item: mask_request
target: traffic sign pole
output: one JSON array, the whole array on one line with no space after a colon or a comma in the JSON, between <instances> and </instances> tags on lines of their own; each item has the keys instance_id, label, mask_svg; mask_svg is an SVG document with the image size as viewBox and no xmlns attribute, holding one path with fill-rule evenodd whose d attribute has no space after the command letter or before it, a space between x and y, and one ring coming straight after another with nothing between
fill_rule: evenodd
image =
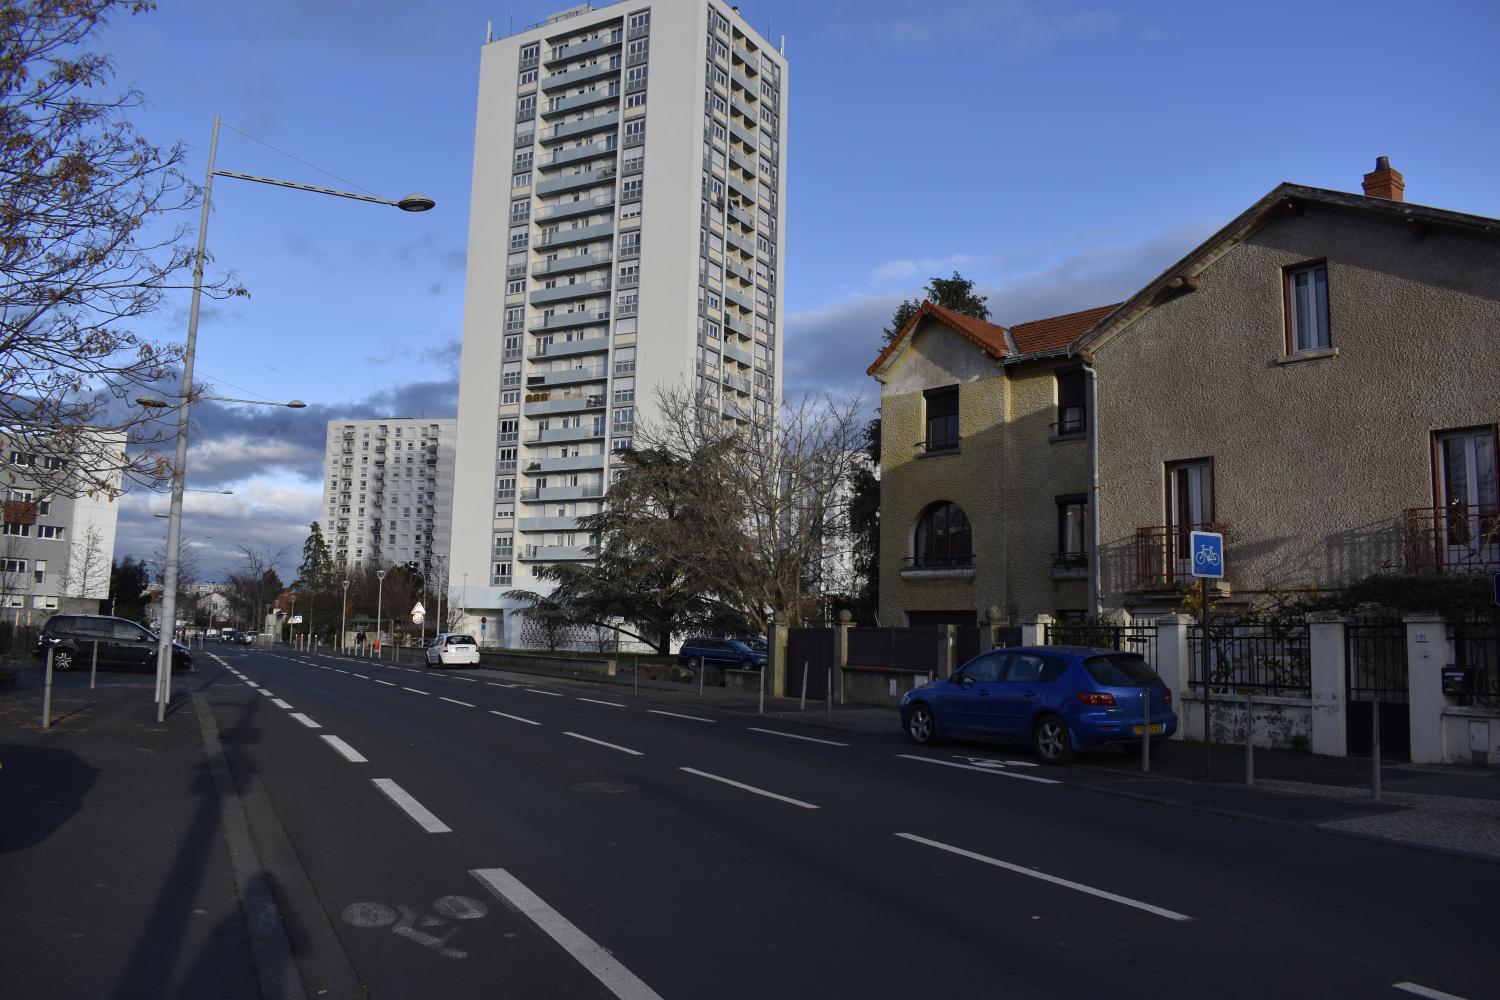
<instances>
[{"instance_id":1,"label":"traffic sign pole","mask_svg":"<svg viewBox=\"0 0 1500 1000\"><path fill-rule=\"evenodd\" d=\"M1217 532L1189 531L1189 544L1192 575L1200 579L1200 671L1204 721L1204 778L1211 778L1211 760L1212 726L1210 660L1211 628L1211 612L1209 602L1209 579L1223 579L1225 567L1223 535Z\"/></svg>"}]
</instances>

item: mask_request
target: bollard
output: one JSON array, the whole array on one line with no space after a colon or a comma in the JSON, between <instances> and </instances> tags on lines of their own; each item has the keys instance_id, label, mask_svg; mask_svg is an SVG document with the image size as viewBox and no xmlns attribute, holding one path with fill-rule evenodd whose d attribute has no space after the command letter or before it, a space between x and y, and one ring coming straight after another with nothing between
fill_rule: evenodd
<instances>
[{"instance_id":1,"label":"bollard","mask_svg":"<svg viewBox=\"0 0 1500 1000\"><path fill-rule=\"evenodd\" d=\"M764 712L765 684L765 665L762 665L759 674L758 714L763 716Z\"/></svg>"},{"instance_id":2,"label":"bollard","mask_svg":"<svg viewBox=\"0 0 1500 1000\"><path fill-rule=\"evenodd\" d=\"M44 697L42 724L43 729L50 729L50 714L52 694L53 674L53 649L49 646L46 657L45 674Z\"/></svg>"},{"instance_id":3,"label":"bollard","mask_svg":"<svg viewBox=\"0 0 1500 1000\"><path fill-rule=\"evenodd\" d=\"M1373 799L1376 803L1381 801L1381 754L1380 733L1379 702L1378 697L1372 702L1372 785Z\"/></svg>"},{"instance_id":4,"label":"bollard","mask_svg":"<svg viewBox=\"0 0 1500 1000\"><path fill-rule=\"evenodd\" d=\"M638 685L639 673L639 657L637 653L633 658L633 668L632 672L633 678L633 695L638 697L639 691Z\"/></svg>"},{"instance_id":5,"label":"bollard","mask_svg":"<svg viewBox=\"0 0 1500 1000\"><path fill-rule=\"evenodd\" d=\"M1250 786L1254 784L1253 705L1253 695L1247 691L1245 704L1246 710L1245 763L1245 784Z\"/></svg>"},{"instance_id":6,"label":"bollard","mask_svg":"<svg viewBox=\"0 0 1500 1000\"><path fill-rule=\"evenodd\" d=\"M1143 773L1148 773L1150 769L1149 749L1150 745L1150 687L1143 690L1143 722L1141 752L1141 769Z\"/></svg>"},{"instance_id":7,"label":"bollard","mask_svg":"<svg viewBox=\"0 0 1500 1000\"><path fill-rule=\"evenodd\" d=\"M831 666L826 669L826 676L825 680L826 688L826 721L832 722L832 696L831 673Z\"/></svg>"},{"instance_id":8,"label":"bollard","mask_svg":"<svg viewBox=\"0 0 1500 1000\"><path fill-rule=\"evenodd\" d=\"M91 664L90 690L95 689L97 669L98 651L98 641L94 640L93 645Z\"/></svg>"},{"instance_id":9,"label":"bollard","mask_svg":"<svg viewBox=\"0 0 1500 1000\"><path fill-rule=\"evenodd\" d=\"M800 698L799 711L805 710L806 697L809 668L808 662L804 660L804 667L801 682L801 694Z\"/></svg>"},{"instance_id":10,"label":"bollard","mask_svg":"<svg viewBox=\"0 0 1500 1000\"><path fill-rule=\"evenodd\" d=\"M707 660L700 657L698 661L699 667L699 693L701 698L704 692L704 677L706 673L707 665Z\"/></svg>"}]
</instances>

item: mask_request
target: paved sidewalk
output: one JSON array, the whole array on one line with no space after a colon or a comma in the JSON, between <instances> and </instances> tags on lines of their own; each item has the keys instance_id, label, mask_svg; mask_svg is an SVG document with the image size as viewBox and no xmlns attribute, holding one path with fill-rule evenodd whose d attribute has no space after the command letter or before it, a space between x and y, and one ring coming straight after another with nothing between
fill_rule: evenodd
<instances>
[{"instance_id":1,"label":"paved sidewalk","mask_svg":"<svg viewBox=\"0 0 1500 1000\"><path fill-rule=\"evenodd\" d=\"M150 675L101 672L92 691L87 670L55 674L51 729L42 729L42 670L27 663L17 685L0 690L0 894L7 902L7 933L0 935L0 996L92 998L218 998L254 1000L262 995L238 898L210 758L206 756L198 716L184 692L202 682L185 676L163 724L157 722Z\"/></svg>"}]
</instances>

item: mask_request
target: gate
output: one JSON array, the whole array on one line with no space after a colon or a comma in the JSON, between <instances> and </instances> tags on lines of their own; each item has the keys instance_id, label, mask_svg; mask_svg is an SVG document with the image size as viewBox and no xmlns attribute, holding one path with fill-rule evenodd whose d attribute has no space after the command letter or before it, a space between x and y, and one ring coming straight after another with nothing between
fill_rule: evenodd
<instances>
[{"instance_id":1,"label":"gate","mask_svg":"<svg viewBox=\"0 0 1500 1000\"><path fill-rule=\"evenodd\" d=\"M797 698L802 694L804 664L808 672L806 692L808 699L821 701L827 696L827 676L835 664L835 646L836 630L829 628L793 628L788 630L786 682L786 696Z\"/></svg>"},{"instance_id":2,"label":"gate","mask_svg":"<svg viewBox=\"0 0 1500 1000\"><path fill-rule=\"evenodd\" d=\"M981 650L982 629L990 626L960 626L955 629L955 669L979 654Z\"/></svg>"},{"instance_id":3,"label":"gate","mask_svg":"<svg viewBox=\"0 0 1500 1000\"><path fill-rule=\"evenodd\" d=\"M1368 756L1372 753L1374 711L1378 700L1382 759L1410 761L1410 725L1408 672L1405 625L1401 620L1376 620L1352 621L1346 628L1346 753L1352 756Z\"/></svg>"}]
</instances>

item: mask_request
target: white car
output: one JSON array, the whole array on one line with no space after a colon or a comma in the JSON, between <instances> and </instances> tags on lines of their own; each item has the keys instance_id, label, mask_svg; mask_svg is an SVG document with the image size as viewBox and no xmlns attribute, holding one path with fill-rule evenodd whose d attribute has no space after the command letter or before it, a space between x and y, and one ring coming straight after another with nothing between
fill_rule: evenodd
<instances>
[{"instance_id":1,"label":"white car","mask_svg":"<svg viewBox=\"0 0 1500 1000\"><path fill-rule=\"evenodd\" d=\"M438 635L426 649L426 661L428 666L478 665L480 661L479 647L473 637L466 634L452 633L444 633Z\"/></svg>"}]
</instances>

